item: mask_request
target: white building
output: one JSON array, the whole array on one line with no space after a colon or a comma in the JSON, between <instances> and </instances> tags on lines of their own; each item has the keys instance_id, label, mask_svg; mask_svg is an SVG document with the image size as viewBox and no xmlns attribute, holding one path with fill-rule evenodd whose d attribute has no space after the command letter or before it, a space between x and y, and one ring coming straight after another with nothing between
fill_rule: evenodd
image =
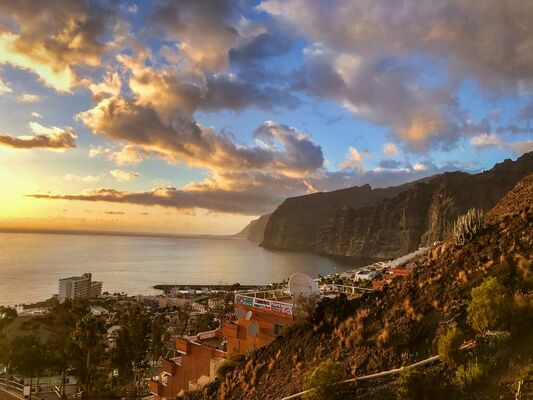
<instances>
[{"instance_id":1,"label":"white building","mask_svg":"<svg viewBox=\"0 0 533 400\"><path fill-rule=\"evenodd\" d=\"M102 288L102 282L93 282L91 273L85 273L81 276L76 276L65 278L59 280L59 301L63 302L67 300L95 298L101 294Z\"/></svg>"}]
</instances>

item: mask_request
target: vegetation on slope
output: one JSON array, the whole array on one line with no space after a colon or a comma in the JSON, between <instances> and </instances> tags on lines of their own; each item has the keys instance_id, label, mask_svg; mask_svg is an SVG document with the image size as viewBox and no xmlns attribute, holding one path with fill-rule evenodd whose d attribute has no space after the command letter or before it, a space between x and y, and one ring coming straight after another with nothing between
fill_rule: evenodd
<instances>
[{"instance_id":1,"label":"vegetation on slope","mask_svg":"<svg viewBox=\"0 0 533 400\"><path fill-rule=\"evenodd\" d=\"M301 390L311 370L327 361L342 363L349 376L358 376L400 367L438 353L449 353L444 363L425 370L423 376L439 376L445 398L490 399L496 398L513 399L519 383L524 396L533 394L532 368L533 338L530 333L533 326L533 205L533 173L522 181L487 214L487 223L474 238L462 245L455 244L452 238L432 248L430 252L416 259L418 267L410 277L396 280L381 292L372 292L350 302L343 297L321 301L311 320L296 325L270 345L251 354L235 368L205 390L199 397L214 399L278 399ZM413 379L403 375L400 379L381 379L368 384L353 385L345 398L369 398L376 399L403 398ZM459 340L472 342L476 344L467 351L456 352ZM431 381L419 381L418 388L431 387ZM411 393L412 398L425 398Z\"/></svg>"}]
</instances>

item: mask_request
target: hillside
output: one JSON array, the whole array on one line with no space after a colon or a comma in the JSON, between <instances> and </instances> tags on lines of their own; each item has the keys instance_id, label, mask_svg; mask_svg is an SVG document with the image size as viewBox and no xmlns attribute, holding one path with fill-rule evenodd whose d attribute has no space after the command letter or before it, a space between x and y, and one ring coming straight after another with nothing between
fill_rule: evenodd
<instances>
[{"instance_id":1,"label":"hillside","mask_svg":"<svg viewBox=\"0 0 533 400\"><path fill-rule=\"evenodd\" d=\"M221 399L278 399L301 390L303 378L308 371L327 359L341 362L349 376L358 376L386 370L408 364L437 353L437 340L451 327L459 327L464 333L464 340L475 340L476 346L461 356L473 360L486 360L487 373L474 384L464 389L457 384L456 367L448 365L436 366L424 371L435 371L443 388L444 398L483 399L514 399L518 381L522 381L522 399L533 397L533 338L530 333L533 326L533 173L506 195L488 214L484 229L463 246L456 245L451 237L432 248L428 253L415 259L416 267L412 276L395 280L382 291L369 293L351 302L344 297L322 301L310 321L298 323L270 345L246 357L235 369L207 388L203 394L190 398ZM474 330L467 320L467 307L473 288L478 287L490 277L495 277L512 296L514 304L509 313L509 322L504 327L511 334L509 342L491 341L491 331L482 334ZM395 378L347 388L344 398L396 399L397 382Z\"/></svg>"},{"instance_id":2,"label":"hillside","mask_svg":"<svg viewBox=\"0 0 533 400\"><path fill-rule=\"evenodd\" d=\"M233 236L246 239L250 241L259 243L263 241L265 228L270 218L270 214L266 214L255 220L253 220L244 228L238 233Z\"/></svg>"},{"instance_id":3,"label":"hillside","mask_svg":"<svg viewBox=\"0 0 533 400\"><path fill-rule=\"evenodd\" d=\"M468 209L474 207L488 210L519 181L533 170L533 153L527 153L515 161L507 160L494 166L491 170L473 175L461 172L446 173L424 180L386 189L373 189L367 185L326 193L319 193L287 199L271 216L266 227L262 246L273 249L313 251L320 254L346 257L379 259L395 257L445 238L450 232L454 220Z\"/></svg>"}]
</instances>

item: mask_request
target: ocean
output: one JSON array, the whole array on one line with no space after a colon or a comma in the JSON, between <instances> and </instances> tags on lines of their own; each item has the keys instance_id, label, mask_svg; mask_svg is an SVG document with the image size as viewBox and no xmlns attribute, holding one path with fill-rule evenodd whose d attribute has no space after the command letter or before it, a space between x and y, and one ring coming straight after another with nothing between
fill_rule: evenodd
<instances>
[{"instance_id":1,"label":"ocean","mask_svg":"<svg viewBox=\"0 0 533 400\"><path fill-rule=\"evenodd\" d=\"M162 293L152 287L157 284L263 284L285 280L294 272L303 272L315 277L319 274L341 272L347 268L331 259L311 254L273 251L261 248L257 244L242 239L207 237L158 237L23 233L0 233L0 305L11 305L41 301L57 293L58 279L91 271L94 280L103 281L103 291L113 292L125 292L129 295Z\"/></svg>"}]
</instances>

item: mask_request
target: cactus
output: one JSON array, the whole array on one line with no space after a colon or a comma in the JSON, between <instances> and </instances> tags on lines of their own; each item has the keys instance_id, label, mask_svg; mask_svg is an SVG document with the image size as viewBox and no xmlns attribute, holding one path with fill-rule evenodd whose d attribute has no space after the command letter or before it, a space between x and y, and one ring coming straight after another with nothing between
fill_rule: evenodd
<instances>
[{"instance_id":1,"label":"cactus","mask_svg":"<svg viewBox=\"0 0 533 400\"><path fill-rule=\"evenodd\" d=\"M454 224L453 229L453 235L455 243L459 245L463 245L470 240L482 229L484 222L484 218L483 211L479 209L472 208L467 211L467 213L459 217Z\"/></svg>"}]
</instances>

